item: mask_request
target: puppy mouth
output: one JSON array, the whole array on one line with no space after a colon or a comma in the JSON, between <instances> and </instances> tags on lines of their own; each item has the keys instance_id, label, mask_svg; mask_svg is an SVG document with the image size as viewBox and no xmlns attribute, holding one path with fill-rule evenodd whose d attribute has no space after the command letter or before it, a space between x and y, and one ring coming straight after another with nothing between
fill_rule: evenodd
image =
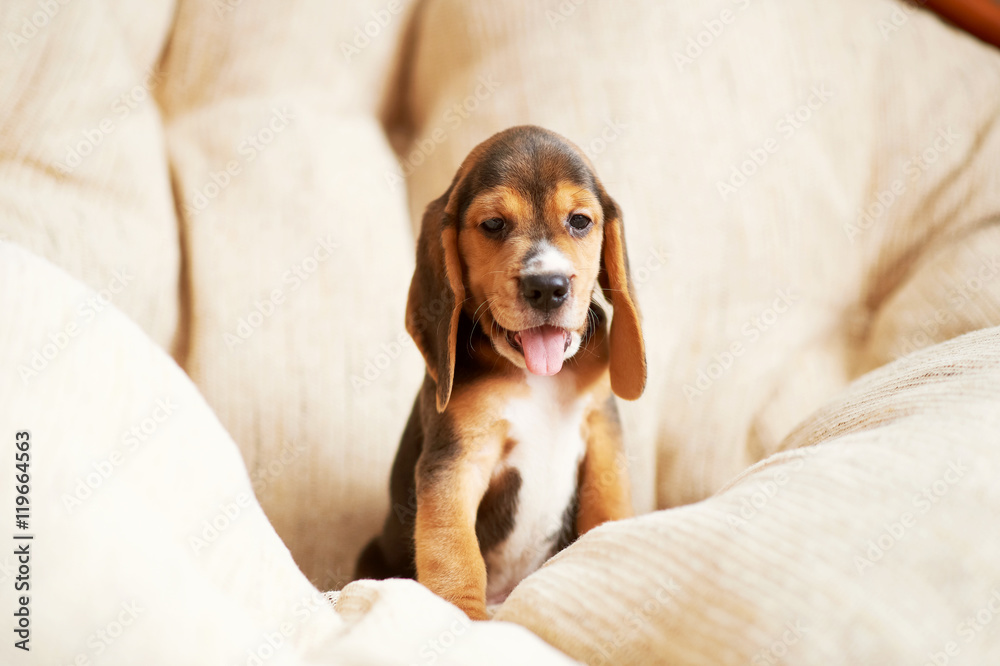
<instances>
[{"instance_id":1,"label":"puppy mouth","mask_svg":"<svg viewBox=\"0 0 1000 666\"><path fill-rule=\"evenodd\" d=\"M562 367L565 353L570 346L572 339L569 331L559 327L548 325L544 325L517 331L505 330L506 339L512 348L523 355L527 369L532 373L537 375L548 376L554 375L560 371Z\"/></svg>"}]
</instances>

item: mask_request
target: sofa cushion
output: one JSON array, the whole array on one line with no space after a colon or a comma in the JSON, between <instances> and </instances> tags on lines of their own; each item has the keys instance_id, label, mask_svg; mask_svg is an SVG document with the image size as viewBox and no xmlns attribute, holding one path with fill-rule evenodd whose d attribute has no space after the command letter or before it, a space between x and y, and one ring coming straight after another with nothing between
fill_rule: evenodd
<instances>
[{"instance_id":1,"label":"sofa cushion","mask_svg":"<svg viewBox=\"0 0 1000 666\"><path fill-rule=\"evenodd\" d=\"M163 66L170 74L161 92L186 252L189 337L179 359L239 446L265 511L307 575L323 589L339 588L353 577L354 557L384 518L388 507L387 472L423 370L421 360L404 332L403 313L414 251L403 194L387 189L384 176L396 163L374 112L398 35L405 24L402 4L373 1L349 8L341 3L305 2L286 4L277 13L272 2L248 1L225 4L182 1ZM356 27L378 33L358 54L343 51L341 44L353 45Z\"/></svg>"},{"instance_id":2,"label":"sofa cushion","mask_svg":"<svg viewBox=\"0 0 1000 666\"><path fill-rule=\"evenodd\" d=\"M994 663L1000 654L1000 639L993 626L1000 608L1000 566L994 556L1000 544L996 530L985 530L1000 508L996 481L1000 460L1000 328L981 330L921 351L864 376L795 430L781 445L782 452L750 468L713 497L697 504L603 526L584 536L517 587L495 618L521 623L573 657L591 664L646 664L652 654L662 663L709 664L949 663L955 656L968 663Z\"/></svg>"},{"instance_id":3,"label":"sofa cushion","mask_svg":"<svg viewBox=\"0 0 1000 666\"><path fill-rule=\"evenodd\" d=\"M112 305L99 316L68 329L79 306L95 296L95 292L43 259L9 243L0 243L0 308L10 317L0 331L0 425L4 460L14 465L14 432L30 431L30 517L31 551L30 610L33 614L30 653L37 663L68 663L100 657L112 663L226 663L266 644L266 636L287 623L289 639L301 652L339 627L337 616L299 571L258 504L237 448L185 373L128 318ZM49 366L24 382L15 372L25 354L39 346L53 349ZM17 566L10 548L0 559L6 572ZM3 481L5 504L13 506L13 484ZM18 664L11 641L5 641L2 653Z\"/></svg>"},{"instance_id":4,"label":"sofa cushion","mask_svg":"<svg viewBox=\"0 0 1000 666\"><path fill-rule=\"evenodd\" d=\"M4 35L0 69L0 239L16 242L53 261L98 291L99 302L79 316L94 316L111 301L130 316L160 345L171 350L178 329L180 252L160 112L153 96L167 74L156 65L171 26L174 3L168 0L142 3L141 9L126 0L89 3L18 1L0 6L0 35Z\"/></svg>"}]
</instances>

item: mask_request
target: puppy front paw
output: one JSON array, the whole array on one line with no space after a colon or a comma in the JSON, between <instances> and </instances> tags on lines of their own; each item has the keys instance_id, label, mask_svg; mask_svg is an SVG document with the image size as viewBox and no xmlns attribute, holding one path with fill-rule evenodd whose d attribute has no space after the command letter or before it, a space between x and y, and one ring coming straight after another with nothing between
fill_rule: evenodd
<instances>
[{"instance_id":1,"label":"puppy front paw","mask_svg":"<svg viewBox=\"0 0 1000 666\"><path fill-rule=\"evenodd\" d=\"M486 607L484 602L472 603L467 602L456 604L473 621L482 621L491 620L490 616L487 612Z\"/></svg>"}]
</instances>

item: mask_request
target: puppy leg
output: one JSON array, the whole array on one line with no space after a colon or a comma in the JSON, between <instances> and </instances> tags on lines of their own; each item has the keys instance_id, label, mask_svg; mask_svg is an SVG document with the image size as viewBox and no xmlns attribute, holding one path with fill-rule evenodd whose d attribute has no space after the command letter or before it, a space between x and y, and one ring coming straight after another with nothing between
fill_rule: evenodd
<instances>
[{"instance_id":1,"label":"puppy leg","mask_svg":"<svg viewBox=\"0 0 1000 666\"><path fill-rule=\"evenodd\" d=\"M487 574L475 530L478 507L488 487L493 468L499 457L499 446L488 446L485 454L483 448L474 444L463 444L463 456L441 468L429 469L429 465L418 465L417 482L417 506L414 538L416 549L417 580L432 591L460 608L473 620L488 620L485 605Z\"/></svg>"},{"instance_id":2,"label":"puppy leg","mask_svg":"<svg viewBox=\"0 0 1000 666\"><path fill-rule=\"evenodd\" d=\"M356 564L354 579L385 579L391 577L391 574L378 538L378 536L370 541L360 554Z\"/></svg>"},{"instance_id":3,"label":"puppy leg","mask_svg":"<svg viewBox=\"0 0 1000 666\"><path fill-rule=\"evenodd\" d=\"M621 432L614 400L609 399L604 408L593 412L588 417L588 436L585 456L580 467L579 492L579 509L576 522L577 531L580 536L604 522L633 516L627 467L622 445Z\"/></svg>"}]
</instances>

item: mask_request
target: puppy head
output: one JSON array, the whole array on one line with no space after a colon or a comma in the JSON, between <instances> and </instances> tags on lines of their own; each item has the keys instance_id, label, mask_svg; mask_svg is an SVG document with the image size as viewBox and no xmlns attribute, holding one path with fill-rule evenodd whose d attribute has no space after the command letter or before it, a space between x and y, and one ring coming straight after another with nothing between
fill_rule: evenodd
<instances>
[{"instance_id":1,"label":"puppy head","mask_svg":"<svg viewBox=\"0 0 1000 666\"><path fill-rule=\"evenodd\" d=\"M464 315L483 330L498 353L517 366L536 374L553 375L578 351L587 329L591 297L598 284L603 288L614 309L610 335L611 383L616 395L633 400L641 395L646 380L644 347L624 243L620 209L605 191L584 154L563 137L541 128L526 126L502 131L476 147L464 161L447 192L427 207L418 243L417 262L407 307L407 328L425 358L430 374L437 384L437 408L442 411L450 398L459 318Z\"/></svg>"}]
</instances>

